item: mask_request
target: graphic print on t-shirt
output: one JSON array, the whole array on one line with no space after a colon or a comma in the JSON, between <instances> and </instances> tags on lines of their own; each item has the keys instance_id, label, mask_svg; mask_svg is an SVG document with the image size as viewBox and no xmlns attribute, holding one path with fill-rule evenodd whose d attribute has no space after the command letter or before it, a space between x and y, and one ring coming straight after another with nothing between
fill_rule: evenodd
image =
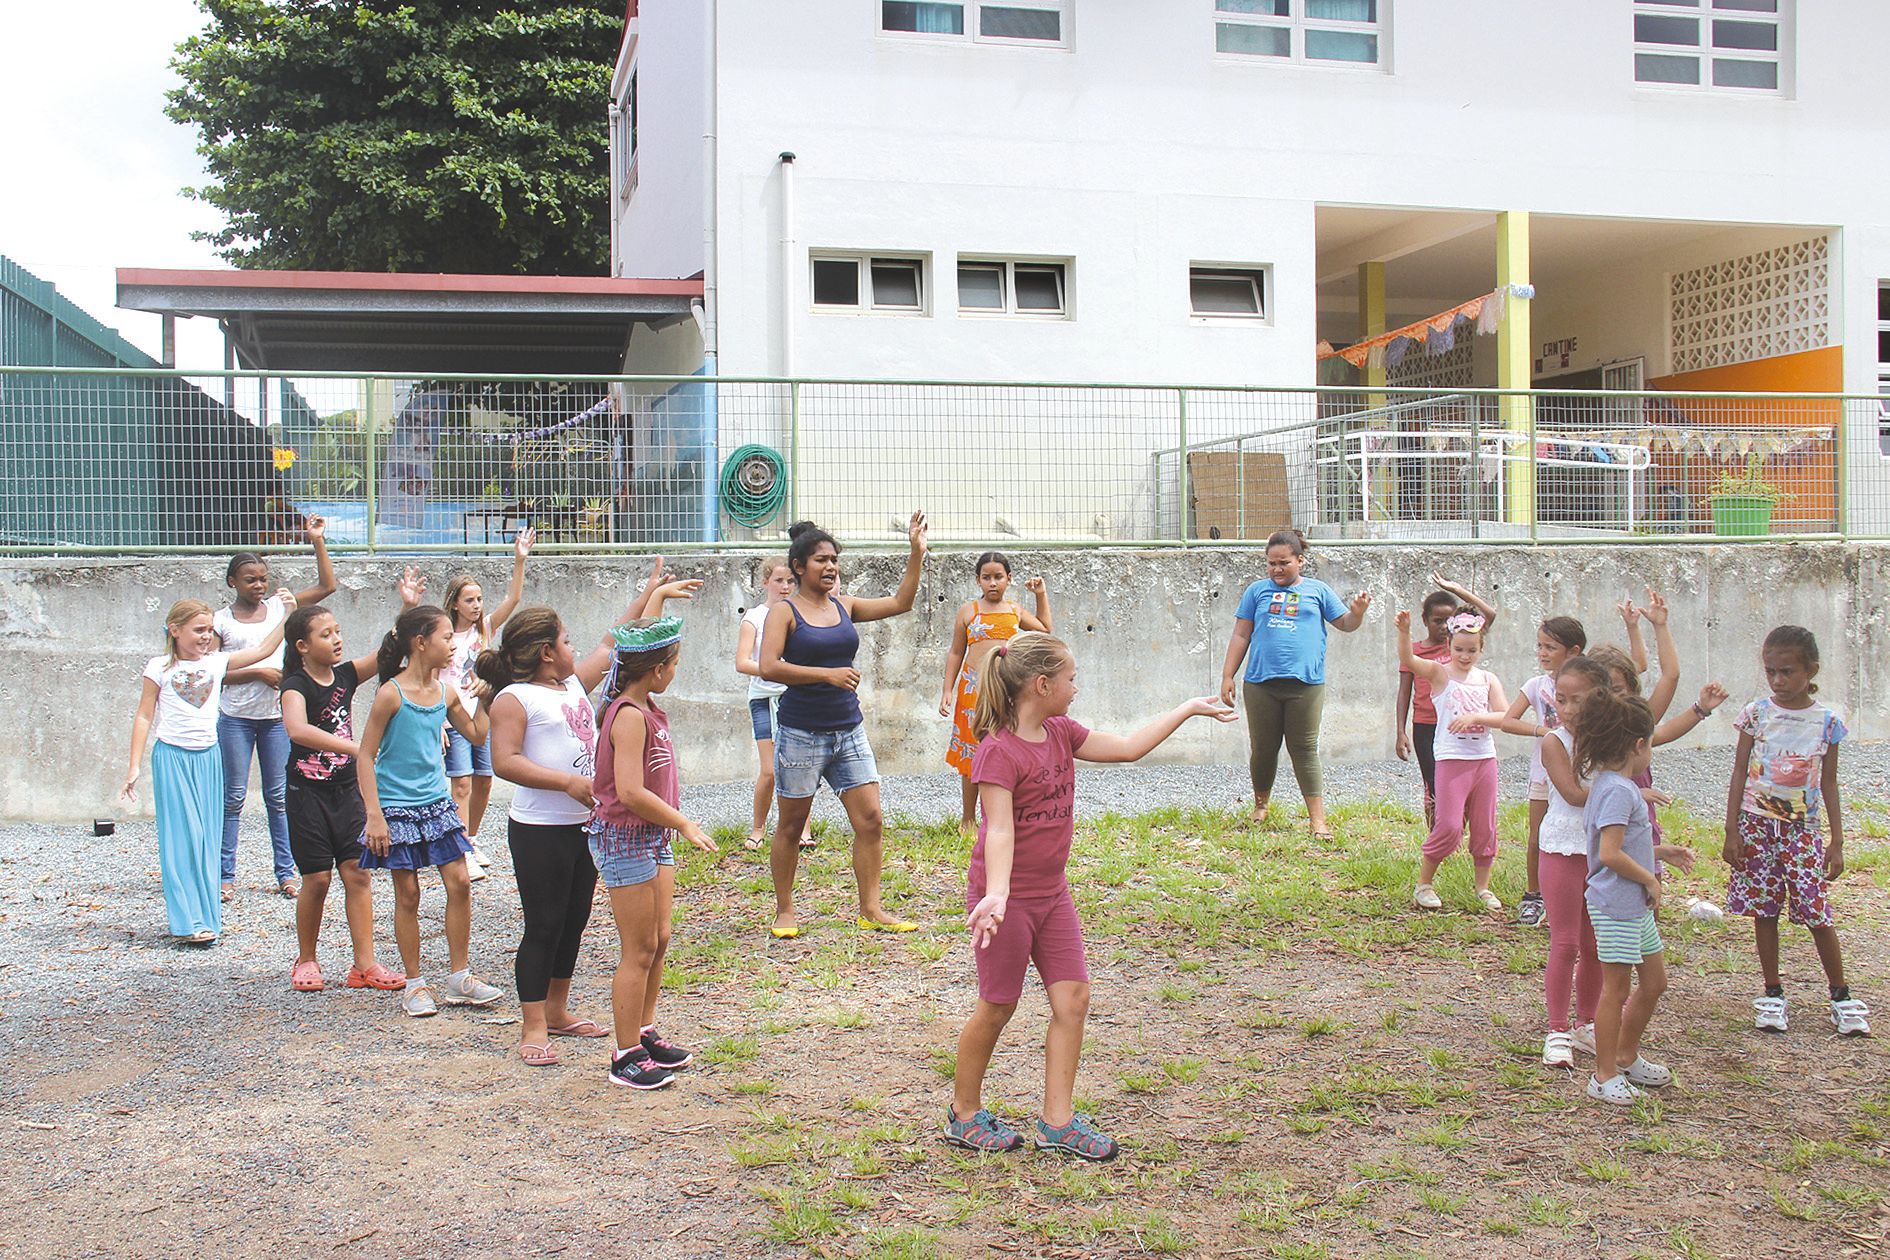
<instances>
[{"instance_id":1,"label":"graphic print on t-shirt","mask_svg":"<svg viewBox=\"0 0 1890 1260\"><path fill-rule=\"evenodd\" d=\"M652 771L659 770L674 764L674 757L668 730L651 727L652 738L646 753L646 770Z\"/></svg>"},{"instance_id":2,"label":"graphic print on t-shirt","mask_svg":"<svg viewBox=\"0 0 1890 1260\"><path fill-rule=\"evenodd\" d=\"M315 719L315 724L322 730L345 740L353 741L351 718L351 696L338 687L331 689L325 697L321 711ZM294 767L302 779L309 781L326 781L333 777L336 771L352 762L350 755L316 749L295 761Z\"/></svg>"},{"instance_id":3,"label":"graphic print on t-shirt","mask_svg":"<svg viewBox=\"0 0 1890 1260\"><path fill-rule=\"evenodd\" d=\"M1296 633L1299 614L1300 594L1296 589L1277 589L1271 593L1267 603L1268 628L1283 630Z\"/></svg>"},{"instance_id":4,"label":"graphic print on t-shirt","mask_svg":"<svg viewBox=\"0 0 1890 1260\"><path fill-rule=\"evenodd\" d=\"M581 744L581 752L573 767L577 774L588 777L594 774L596 734L591 711L586 703L579 703L562 705L562 713L570 732Z\"/></svg>"},{"instance_id":5,"label":"graphic print on t-shirt","mask_svg":"<svg viewBox=\"0 0 1890 1260\"><path fill-rule=\"evenodd\" d=\"M170 676L169 684L175 693L193 707L202 707L213 689L214 679L209 671L202 669L186 669L179 665Z\"/></svg>"}]
</instances>

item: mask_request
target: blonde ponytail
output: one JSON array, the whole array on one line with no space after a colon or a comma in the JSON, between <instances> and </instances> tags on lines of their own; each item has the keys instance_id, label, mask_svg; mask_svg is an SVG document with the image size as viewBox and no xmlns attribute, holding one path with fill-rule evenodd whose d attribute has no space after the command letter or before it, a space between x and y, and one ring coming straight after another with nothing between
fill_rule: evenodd
<instances>
[{"instance_id":1,"label":"blonde ponytail","mask_svg":"<svg viewBox=\"0 0 1890 1260\"><path fill-rule=\"evenodd\" d=\"M975 738L982 740L993 731L1014 729L1017 721L1017 696L1033 678L1057 674L1071 659L1070 649L1062 640L1043 632L1025 632L998 646L986 656L979 669L979 690L972 718L972 731Z\"/></svg>"}]
</instances>

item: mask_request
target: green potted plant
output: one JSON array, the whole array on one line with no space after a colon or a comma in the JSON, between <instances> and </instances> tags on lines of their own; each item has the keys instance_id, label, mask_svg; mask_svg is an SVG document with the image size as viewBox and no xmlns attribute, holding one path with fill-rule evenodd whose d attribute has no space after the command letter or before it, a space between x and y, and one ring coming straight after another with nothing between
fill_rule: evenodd
<instances>
[{"instance_id":1,"label":"green potted plant","mask_svg":"<svg viewBox=\"0 0 1890 1260\"><path fill-rule=\"evenodd\" d=\"M1765 536L1770 532L1771 518L1777 505L1794 497L1776 484L1765 479L1762 473L1762 459L1756 452L1749 457L1742 472L1725 474L1709 496L1715 536Z\"/></svg>"}]
</instances>

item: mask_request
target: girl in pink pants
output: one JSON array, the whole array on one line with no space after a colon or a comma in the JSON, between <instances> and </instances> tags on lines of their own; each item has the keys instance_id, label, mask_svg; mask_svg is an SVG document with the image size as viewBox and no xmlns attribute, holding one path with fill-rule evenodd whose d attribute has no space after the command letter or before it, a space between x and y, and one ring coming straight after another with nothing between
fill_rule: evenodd
<instances>
[{"instance_id":1,"label":"girl in pink pants","mask_svg":"<svg viewBox=\"0 0 1890 1260\"><path fill-rule=\"evenodd\" d=\"M1497 760L1491 728L1474 719L1505 711L1509 705L1499 680L1476 664L1482 654L1484 619L1473 613L1458 613L1446 623L1451 653L1443 662L1419 659L1411 650L1409 613L1402 611L1397 618L1401 667L1430 684L1437 713L1435 736L1435 821L1423 848L1414 901L1422 909L1443 908L1432 881L1441 862L1461 845L1467 824L1477 898L1491 911L1501 911L1502 903L1488 887L1496 852Z\"/></svg>"}]
</instances>

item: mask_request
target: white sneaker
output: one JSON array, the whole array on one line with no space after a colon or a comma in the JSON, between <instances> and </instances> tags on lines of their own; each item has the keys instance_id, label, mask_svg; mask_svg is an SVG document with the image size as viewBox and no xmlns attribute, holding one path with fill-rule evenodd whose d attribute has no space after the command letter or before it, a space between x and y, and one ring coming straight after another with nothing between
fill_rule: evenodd
<instances>
[{"instance_id":1,"label":"white sneaker","mask_svg":"<svg viewBox=\"0 0 1890 1260\"><path fill-rule=\"evenodd\" d=\"M409 1017L422 1018L436 1015L438 1009L430 987L424 984L405 989L401 1000L402 1011Z\"/></svg>"},{"instance_id":2,"label":"white sneaker","mask_svg":"<svg viewBox=\"0 0 1890 1260\"><path fill-rule=\"evenodd\" d=\"M481 867L489 867L493 864L493 860L483 848L476 837L469 837L472 847L472 857Z\"/></svg>"},{"instance_id":3,"label":"white sneaker","mask_svg":"<svg viewBox=\"0 0 1890 1260\"><path fill-rule=\"evenodd\" d=\"M1491 912L1499 912L1504 909L1504 905L1496 895L1489 889L1480 889L1476 894L1481 903Z\"/></svg>"},{"instance_id":4,"label":"white sneaker","mask_svg":"<svg viewBox=\"0 0 1890 1260\"><path fill-rule=\"evenodd\" d=\"M1594 1026L1591 1022L1575 1026L1569 1034L1572 1047L1575 1051L1592 1057L1595 1052L1595 1041Z\"/></svg>"},{"instance_id":5,"label":"white sneaker","mask_svg":"<svg viewBox=\"0 0 1890 1260\"><path fill-rule=\"evenodd\" d=\"M480 980L469 972L457 977L450 975L440 982L441 1000L449 1005L486 1006L496 1001L502 994L501 990Z\"/></svg>"},{"instance_id":6,"label":"white sneaker","mask_svg":"<svg viewBox=\"0 0 1890 1260\"><path fill-rule=\"evenodd\" d=\"M465 857L468 877L470 881L479 881L488 878L485 864L480 860L476 850Z\"/></svg>"},{"instance_id":7,"label":"white sneaker","mask_svg":"<svg viewBox=\"0 0 1890 1260\"><path fill-rule=\"evenodd\" d=\"M1589 1098L1619 1106L1628 1106L1642 1096L1642 1091L1629 1081L1625 1075L1618 1074L1605 1082L1598 1081L1592 1075L1585 1091Z\"/></svg>"},{"instance_id":8,"label":"white sneaker","mask_svg":"<svg viewBox=\"0 0 1890 1260\"><path fill-rule=\"evenodd\" d=\"M1442 909L1443 903L1433 886L1429 884L1419 884L1414 891L1413 898L1416 905L1420 908L1427 910L1437 910Z\"/></svg>"},{"instance_id":9,"label":"white sneaker","mask_svg":"<svg viewBox=\"0 0 1890 1260\"><path fill-rule=\"evenodd\" d=\"M1838 1034L1842 1036L1869 1036L1870 1032L1867 1020L1868 1008L1862 1001L1853 998L1831 1002L1831 1018Z\"/></svg>"},{"instance_id":10,"label":"white sneaker","mask_svg":"<svg viewBox=\"0 0 1890 1260\"><path fill-rule=\"evenodd\" d=\"M1754 1012L1754 1027L1759 1030L1783 1033L1788 1029L1787 1004L1783 997L1763 996L1753 1001Z\"/></svg>"},{"instance_id":11,"label":"white sneaker","mask_svg":"<svg viewBox=\"0 0 1890 1260\"><path fill-rule=\"evenodd\" d=\"M1643 1088L1660 1088L1670 1085L1673 1079L1673 1074L1666 1066L1646 1060L1643 1056L1638 1058L1622 1072L1632 1085Z\"/></svg>"},{"instance_id":12,"label":"white sneaker","mask_svg":"<svg viewBox=\"0 0 1890 1260\"><path fill-rule=\"evenodd\" d=\"M1563 1031L1550 1030L1545 1037L1542 1053L1542 1062L1544 1066L1557 1067L1573 1067L1573 1049L1570 1033Z\"/></svg>"}]
</instances>

